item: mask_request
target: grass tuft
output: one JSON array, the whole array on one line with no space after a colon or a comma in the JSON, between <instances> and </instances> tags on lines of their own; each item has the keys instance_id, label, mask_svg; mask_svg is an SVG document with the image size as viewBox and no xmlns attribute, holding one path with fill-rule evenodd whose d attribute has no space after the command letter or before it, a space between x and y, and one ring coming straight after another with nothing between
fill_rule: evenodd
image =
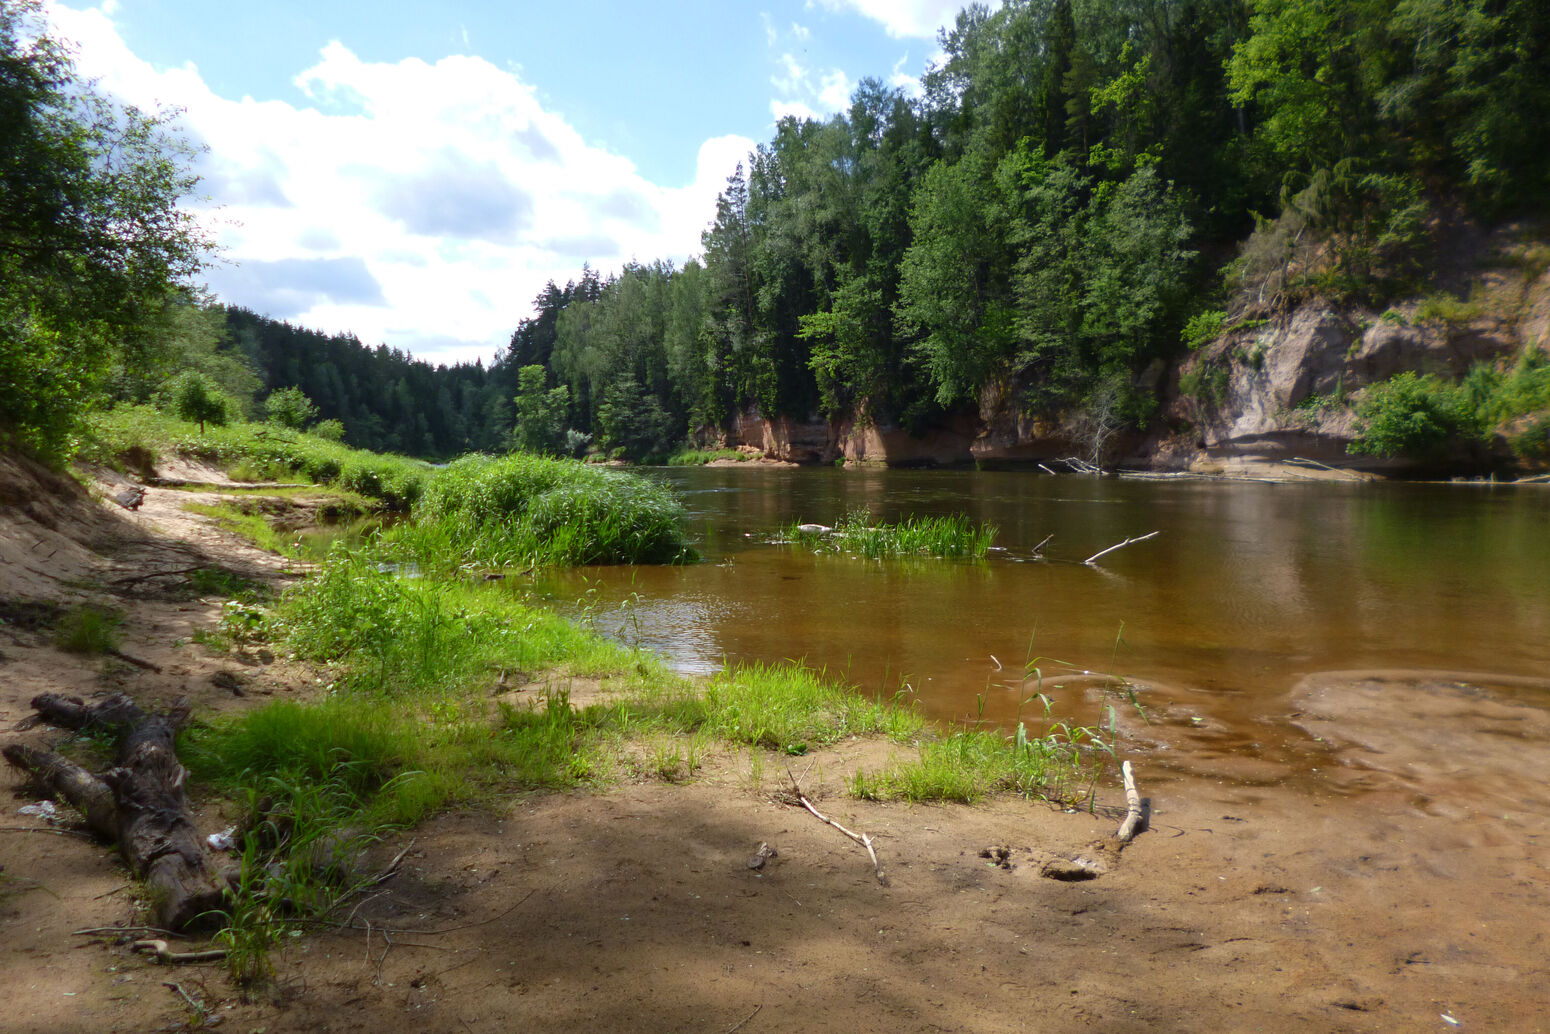
<instances>
[{"instance_id":1,"label":"grass tuft","mask_svg":"<svg viewBox=\"0 0 1550 1034\"><path fill-rule=\"evenodd\" d=\"M843 552L871 559L902 557L920 557L984 559L999 529L991 524L976 525L964 514L936 517L912 517L893 525L876 523L868 510L851 511L834 529L815 531L795 523L779 533L778 541L796 544L817 551Z\"/></svg>"},{"instance_id":2,"label":"grass tuft","mask_svg":"<svg viewBox=\"0 0 1550 1034\"><path fill-rule=\"evenodd\" d=\"M68 652L86 654L103 654L115 650L119 644L119 627L123 620L123 615L115 610L88 605L84 605L65 612L59 619L54 631L54 642L60 648Z\"/></svg>"}]
</instances>

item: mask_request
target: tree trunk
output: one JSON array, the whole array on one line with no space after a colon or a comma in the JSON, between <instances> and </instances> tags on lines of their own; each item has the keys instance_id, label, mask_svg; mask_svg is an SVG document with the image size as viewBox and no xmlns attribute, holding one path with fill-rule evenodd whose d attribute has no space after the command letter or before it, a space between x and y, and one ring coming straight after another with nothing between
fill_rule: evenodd
<instances>
[{"instance_id":1,"label":"tree trunk","mask_svg":"<svg viewBox=\"0 0 1550 1034\"><path fill-rule=\"evenodd\" d=\"M176 758L174 735L187 719L187 707L179 707L164 716L147 713L126 696L116 695L94 705L54 694L43 694L31 702L43 721L69 729L111 728L121 736L117 764L99 778L52 753L13 743L3 751L8 762L29 772L86 816L88 826L99 835L116 841L126 863L148 886L154 925L176 930L195 924L222 908L227 885L193 820L184 788L187 773Z\"/></svg>"}]
</instances>

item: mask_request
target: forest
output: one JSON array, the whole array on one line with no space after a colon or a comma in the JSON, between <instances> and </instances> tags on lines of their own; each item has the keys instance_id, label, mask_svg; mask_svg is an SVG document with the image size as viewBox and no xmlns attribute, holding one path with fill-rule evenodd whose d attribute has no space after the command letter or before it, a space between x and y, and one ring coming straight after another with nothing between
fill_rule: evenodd
<instances>
[{"instance_id":1,"label":"forest","mask_svg":"<svg viewBox=\"0 0 1550 1034\"><path fill-rule=\"evenodd\" d=\"M45 453L63 448L70 429L35 404L53 389L37 375L66 329L86 335L69 391L101 401L165 399L172 371L200 371L246 412L271 393L295 387L311 401L305 419L337 420L349 444L440 459L474 448L659 457L694 435L707 440L737 412L856 418L921 431L995 387L1027 412L1065 418L1087 413L1143 427L1156 410L1162 369L1226 326L1271 314L1313 294L1375 303L1425 281L1439 225L1463 217L1487 222L1543 213L1550 175L1532 139L1550 115L1550 9L1535 0L1014 0L997 9L971 4L939 38L944 54L915 96L866 78L845 111L824 120L786 118L728 179L696 258L632 263L607 277L586 266L572 282L547 285L492 363L437 368L395 350L290 326L189 292L201 241L174 206L188 168L166 123L106 118L103 99L60 92L68 58L17 50L15 24L6 25L6 151L0 318L6 337L4 407L12 438ZM163 207L162 255L133 256L134 278L100 249L90 191L80 190L78 233L50 257L29 243L60 210L46 195L88 178L91 148L114 145L139 155L141 180L162 190L122 193ZM89 269L98 261L90 319L65 303L58 268Z\"/></svg>"}]
</instances>

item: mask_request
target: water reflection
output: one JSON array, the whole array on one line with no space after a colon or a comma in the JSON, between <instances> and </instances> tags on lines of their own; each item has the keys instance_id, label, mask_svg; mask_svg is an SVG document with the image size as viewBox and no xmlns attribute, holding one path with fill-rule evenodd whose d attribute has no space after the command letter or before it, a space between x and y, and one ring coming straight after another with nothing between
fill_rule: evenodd
<instances>
[{"instance_id":1,"label":"water reflection","mask_svg":"<svg viewBox=\"0 0 1550 1034\"><path fill-rule=\"evenodd\" d=\"M800 659L840 672L865 688L888 692L907 680L932 716L1010 719L1025 695L1020 678L1024 661L1036 655L1202 695L1210 712L1232 723L1250 723L1284 707L1284 692L1304 674L1332 669L1405 667L1538 675L1550 670L1550 490L1399 485L1130 482L997 472L836 471L703 468L655 472L683 493L706 564L685 568L615 568L548 574L539 588L563 600L582 600L604 633L658 649L682 670L706 671L726 661ZM883 519L959 512L999 525L1001 552L982 563L887 563L812 554L767 542L776 529L793 521L835 522L861 506ZM1079 561L1118 541L1154 530L1162 534L1085 567ZM1016 561L1052 532L1046 563Z\"/></svg>"}]
</instances>

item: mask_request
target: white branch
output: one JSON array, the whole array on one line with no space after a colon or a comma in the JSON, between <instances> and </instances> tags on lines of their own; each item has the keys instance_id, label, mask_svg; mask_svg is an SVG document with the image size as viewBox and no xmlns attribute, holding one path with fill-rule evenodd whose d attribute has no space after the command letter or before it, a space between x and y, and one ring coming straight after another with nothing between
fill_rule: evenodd
<instances>
[{"instance_id":1,"label":"white branch","mask_svg":"<svg viewBox=\"0 0 1550 1034\"><path fill-rule=\"evenodd\" d=\"M1157 536L1160 532L1154 531L1148 534L1129 538L1119 543L1109 547L1086 559L1083 563L1087 565L1091 565L1100 558L1106 555L1131 544L1148 540Z\"/></svg>"}]
</instances>

